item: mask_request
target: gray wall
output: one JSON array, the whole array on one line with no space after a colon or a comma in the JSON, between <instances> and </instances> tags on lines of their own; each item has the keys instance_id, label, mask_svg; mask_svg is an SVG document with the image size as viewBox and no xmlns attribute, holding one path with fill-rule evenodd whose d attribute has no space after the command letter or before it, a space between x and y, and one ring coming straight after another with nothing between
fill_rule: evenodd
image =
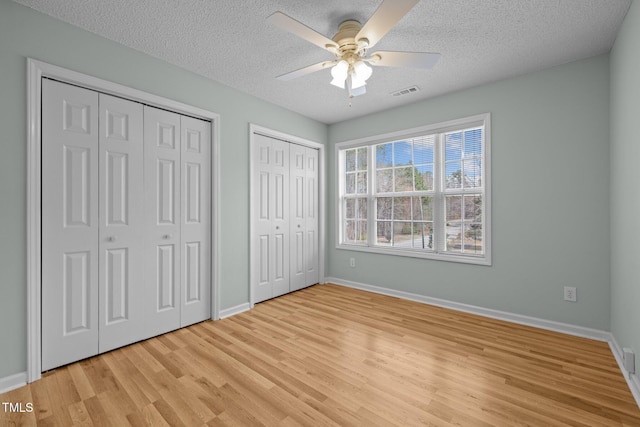
<instances>
[{"instance_id":1,"label":"gray wall","mask_svg":"<svg viewBox=\"0 0 640 427\"><path fill-rule=\"evenodd\" d=\"M610 153L611 195L611 329L619 344L624 347L631 347L636 352L636 381L640 381L640 366L640 311L640 223L637 216L640 211L640 188L638 176L640 157L640 68L640 5L637 1L632 3L611 54L611 149Z\"/></svg>"},{"instance_id":2,"label":"gray wall","mask_svg":"<svg viewBox=\"0 0 640 427\"><path fill-rule=\"evenodd\" d=\"M0 378L26 370L26 182L27 178L26 137L26 58L30 57L219 113L221 117L221 223L221 309L248 302L249 297L248 277L249 129L250 122L325 144L327 137L327 126L204 78L59 21L7 0L0 0L0 150L0 196L0 325Z\"/></svg>"},{"instance_id":3,"label":"gray wall","mask_svg":"<svg viewBox=\"0 0 640 427\"><path fill-rule=\"evenodd\" d=\"M335 155L329 158L329 231L328 242L329 276L442 299L603 330L609 330L610 308L609 217L608 200L609 76L607 55L596 57L459 92L331 126L329 136L331 152L337 142L488 112L492 120L492 210L493 265L488 267L447 262L379 255L335 249ZM563 302L563 286L577 286L578 303ZM357 268L349 268L347 260L355 256Z\"/></svg>"}]
</instances>

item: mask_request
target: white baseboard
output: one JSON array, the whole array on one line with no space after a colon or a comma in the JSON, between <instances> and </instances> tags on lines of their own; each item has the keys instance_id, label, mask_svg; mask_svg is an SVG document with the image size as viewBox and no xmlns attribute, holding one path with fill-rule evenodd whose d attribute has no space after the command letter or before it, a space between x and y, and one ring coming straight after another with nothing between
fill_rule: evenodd
<instances>
[{"instance_id":1,"label":"white baseboard","mask_svg":"<svg viewBox=\"0 0 640 427\"><path fill-rule=\"evenodd\" d=\"M222 310L220 310L219 314L219 318L222 319L247 311L251 309L251 305L247 302L239 305Z\"/></svg>"},{"instance_id":2,"label":"white baseboard","mask_svg":"<svg viewBox=\"0 0 640 427\"><path fill-rule=\"evenodd\" d=\"M621 349L612 333L606 331L594 329L527 316L460 303L391 289L336 278L328 277L325 283L332 283L343 286L400 298L468 313L505 321L539 328L609 343L612 352L638 406L640 407L640 379L637 374L633 375L627 372L624 367Z\"/></svg>"},{"instance_id":3,"label":"white baseboard","mask_svg":"<svg viewBox=\"0 0 640 427\"><path fill-rule=\"evenodd\" d=\"M640 378L638 375L638 373L634 374L627 372L624 366L623 351L619 344L615 338L612 334L609 343L609 345L623 375L637 404L640 408Z\"/></svg>"},{"instance_id":4,"label":"white baseboard","mask_svg":"<svg viewBox=\"0 0 640 427\"><path fill-rule=\"evenodd\" d=\"M4 378L0 378L0 394L5 393L23 386L27 384L27 371L21 372Z\"/></svg>"},{"instance_id":5,"label":"white baseboard","mask_svg":"<svg viewBox=\"0 0 640 427\"><path fill-rule=\"evenodd\" d=\"M344 286L400 298L473 314L510 322L568 334L592 339L605 342L609 341L611 336L610 332L553 321L507 312L445 300L402 291L334 278L327 278L328 282Z\"/></svg>"}]
</instances>

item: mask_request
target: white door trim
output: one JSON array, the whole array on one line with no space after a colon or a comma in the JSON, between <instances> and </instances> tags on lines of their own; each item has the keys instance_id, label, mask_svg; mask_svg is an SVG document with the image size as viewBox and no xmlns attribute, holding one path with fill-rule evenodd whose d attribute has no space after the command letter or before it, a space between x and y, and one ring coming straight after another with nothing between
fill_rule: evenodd
<instances>
[{"instance_id":1,"label":"white door trim","mask_svg":"<svg viewBox=\"0 0 640 427\"><path fill-rule=\"evenodd\" d=\"M318 262L319 276L319 283L324 283L325 263L325 248L326 222L325 215L325 190L326 186L325 169L325 151L326 147L323 144L288 134L250 123L250 150L249 154L250 164L249 170L250 170L249 184L250 189L249 202L250 219L249 228L249 241L250 255L249 266L250 284L249 288L250 296L250 307L253 308L255 304L254 285L254 273L253 264L255 256L252 246L252 239L254 232L254 189L252 184L254 179L254 160L253 152L255 144L254 137L257 134L281 140L286 142L293 143L319 150L318 167L318 209L319 213L318 220L319 256Z\"/></svg>"},{"instance_id":2,"label":"white door trim","mask_svg":"<svg viewBox=\"0 0 640 427\"><path fill-rule=\"evenodd\" d=\"M27 152L28 156L27 175L27 345L27 381L32 382L41 378L41 238L41 127L42 123L41 108L42 78L45 77L125 98L148 105L211 121L211 144L212 150L211 179L212 221L211 232L212 258L211 269L212 289L211 318L215 320L219 319L219 237L220 152L219 145L220 117L217 113L191 106L169 99L36 60L27 58L27 127Z\"/></svg>"}]
</instances>

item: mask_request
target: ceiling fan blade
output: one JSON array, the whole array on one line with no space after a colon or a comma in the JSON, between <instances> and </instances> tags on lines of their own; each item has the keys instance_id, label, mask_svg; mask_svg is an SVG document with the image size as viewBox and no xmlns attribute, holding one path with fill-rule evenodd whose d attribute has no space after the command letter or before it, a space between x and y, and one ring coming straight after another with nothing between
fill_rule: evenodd
<instances>
[{"instance_id":1,"label":"ceiling fan blade","mask_svg":"<svg viewBox=\"0 0 640 427\"><path fill-rule=\"evenodd\" d=\"M337 48L337 44L332 40L319 33L296 20L281 12L276 12L267 18L267 21L271 24L275 26L291 33L311 43L324 49L328 49L328 45Z\"/></svg>"},{"instance_id":2,"label":"ceiling fan blade","mask_svg":"<svg viewBox=\"0 0 640 427\"><path fill-rule=\"evenodd\" d=\"M383 36L394 26L417 4L419 0L383 0L383 1L370 19L364 25L355 37L356 41L365 38L369 41L368 47L371 47L378 43Z\"/></svg>"},{"instance_id":3,"label":"ceiling fan blade","mask_svg":"<svg viewBox=\"0 0 640 427\"><path fill-rule=\"evenodd\" d=\"M414 52L384 51L379 51L372 54L369 59L369 63L376 66L395 67L404 67L426 69L432 68L438 61L441 55L438 53Z\"/></svg>"},{"instance_id":4,"label":"ceiling fan blade","mask_svg":"<svg viewBox=\"0 0 640 427\"><path fill-rule=\"evenodd\" d=\"M325 61L320 63L319 63L308 66L288 73L278 76L277 79L283 81L287 81L324 69L336 64L338 61Z\"/></svg>"}]
</instances>

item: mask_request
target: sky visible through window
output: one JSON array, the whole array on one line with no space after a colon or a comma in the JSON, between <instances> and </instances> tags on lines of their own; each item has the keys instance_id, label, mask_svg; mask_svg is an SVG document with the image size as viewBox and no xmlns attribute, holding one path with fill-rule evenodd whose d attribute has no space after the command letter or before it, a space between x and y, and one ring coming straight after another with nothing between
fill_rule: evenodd
<instances>
[{"instance_id":1,"label":"sky visible through window","mask_svg":"<svg viewBox=\"0 0 640 427\"><path fill-rule=\"evenodd\" d=\"M466 188L481 187L482 166L482 128L474 128L445 134L444 153L445 182L446 188ZM378 171L412 166L420 176L434 176L434 160L435 135L430 135L411 139L376 145L376 167ZM377 192L393 192L419 190L432 190L432 188L398 188L398 181L393 188L382 183L386 182L379 175Z\"/></svg>"}]
</instances>

